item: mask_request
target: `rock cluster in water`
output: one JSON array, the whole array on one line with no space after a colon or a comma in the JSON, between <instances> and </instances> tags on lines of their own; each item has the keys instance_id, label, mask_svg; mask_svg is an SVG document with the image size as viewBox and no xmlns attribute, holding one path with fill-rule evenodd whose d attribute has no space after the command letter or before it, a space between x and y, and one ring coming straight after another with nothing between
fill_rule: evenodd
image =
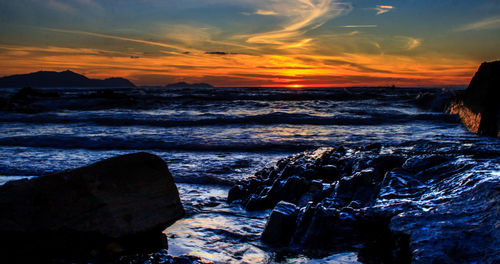
<instances>
[{"instance_id":1,"label":"rock cluster in water","mask_svg":"<svg viewBox=\"0 0 500 264\"><path fill-rule=\"evenodd\" d=\"M456 103L451 107L449 111L460 116L464 124L472 131L481 135L500 137L500 60L493 62L486 62L481 65L475 74L464 94L458 98Z\"/></svg>"},{"instance_id":2,"label":"rock cluster in water","mask_svg":"<svg viewBox=\"0 0 500 264\"><path fill-rule=\"evenodd\" d=\"M228 203L239 203L249 210L273 209L261 237L263 241L274 246L313 255L322 255L328 252L357 251L359 260L368 263L449 263L477 261L487 263L499 261L500 235L495 218L499 218L500 206L497 200L500 196L500 184L488 182L475 185L472 175L463 174L471 165L455 157L471 150L459 149L454 151L446 150L441 153L431 146L424 146L418 149L407 147L396 149L387 148L378 144L350 149L341 147L321 149L292 156L279 161L276 165L259 171L251 178L241 181L228 192Z\"/></svg>"},{"instance_id":3,"label":"rock cluster in water","mask_svg":"<svg viewBox=\"0 0 500 264\"><path fill-rule=\"evenodd\" d=\"M0 187L0 240L2 252L15 258L22 257L31 257L37 259L54 256L69 256L105 254L122 254L126 252L166 248L167 239L162 231L184 215L184 211L177 188L165 162L160 157L146 153L135 153L107 159L85 167L36 178L8 182Z\"/></svg>"}]
</instances>

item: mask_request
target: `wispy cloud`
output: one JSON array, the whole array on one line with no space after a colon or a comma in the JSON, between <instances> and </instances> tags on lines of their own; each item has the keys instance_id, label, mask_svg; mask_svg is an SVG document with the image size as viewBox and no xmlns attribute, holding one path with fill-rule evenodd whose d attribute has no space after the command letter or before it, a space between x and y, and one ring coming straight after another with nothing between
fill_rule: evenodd
<instances>
[{"instance_id":1,"label":"wispy cloud","mask_svg":"<svg viewBox=\"0 0 500 264\"><path fill-rule=\"evenodd\" d=\"M295 43L290 44L286 45L285 45L279 48L301 48L306 46L314 39L310 38L306 38L308 39L304 39Z\"/></svg>"},{"instance_id":2,"label":"wispy cloud","mask_svg":"<svg viewBox=\"0 0 500 264\"><path fill-rule=\"evenodd\" d=\"M405 42L405 44L404 48L408 50L412 50L422 45L422 40L418 38L409 37L405 37L401 36L400 38Z\"/></svg>"},{"instance_id":3,"label":"wispy cloud","mask_svg":"<svg viewBox=\"0 0 500 264\"><path fill-rule=\"evenodd\" d=\"M49 6L60 11L68 13L72 13L76 11L76 9L72 7L72 6L66 3L60 1L54 0L50 0L47 2Z\"/></svg>"},{"instance_id":4,"label":"wispy cloud","mask_svg":"<svg viewBox=\"0 0 500 264\"><path fill-rule=\"evenodd\" d=\"M376 25L345 25L341 27L348 28L374 28L378 26Z\"/></svg>"},{"instance_id":5,"label":"wispy cloud","mask_svg":"<svg viewBox=\"0 0 500 264\"><path fill-rule=\"evenodd\" d=\"M144 40L131 38L112 35L98 33L76 30L70 30L51 28L41 28L49 31L57 32L73 34L84 35L102 38L132 42L161 47L166 48L174 49L180 51L200 52L197 50L191 49L172 44Z\"/></svg>"},{"instance_id":6,"label":"wispy cloud","mask_svg":"<svg viewBox=\"0 0 500 264\"><path fill-rule=\"evenodd\" d=\"M275 2L266 8L264 13L268 15L272 14L277 16L281 16L285 21L280 29L243 36L247 38L248 43L287 45L292 41L302 41L297 39L309 29L320 26L329 19L336 17L352 9L351 4L342 3L332 0L287 0L285 1Z\"/></svg>"},{"instance_id":7,"label":"wispy cloud","mask_svg":"<svg viewBox=\"0 0 500 264\"><path fill-rule=\"evenodd\" d=\"M377 12L376 15L380 15L388 12L392 10L393 8L394 10L394 7L389 5L378 5L374 8Z\"/></svg>"},{"instance_id":8,"label":"wispy cloud","mask_svg":"<svg viewBox=\"0 0 500 264\"><path fill-rule=\"evenodd\" d=\"M98 49L82 48L74 48L62 47L52 46L44 47L24 46L4 45L0 45L0 50L5 50L19 52L25 52L29 53L34 52L59 53L76 54L93 54L93 55L110 53L115 54L120 53L114 51Z\"/></svg>"},{"instance_id":9,"label":"wispy cloud","mask_svg":"<svg viewBox=\"0 0 500 264\"><path fill-rule=\"evenodd\" d=\"M457 31L463 31L478 30L493 29L500 28L500 16L494 16L496 17L492 17L485 19L479 21L474 23L464 25L458 28Z\"/></svg>"},{"instance_id":10,"label":"wispy cloud","mask_svg":"<svg viewBox=\"0 0 500 264\"><path fill-rule=\"evenodd\" d=\"M49 0L45 3L50 7L64 13L71 13L73 14L83 10L81 9L87 10L91 10L94 12L99 11L97 12L101 12L104 10L102 6L100 4L93 0Z\"/></svg>"},{"instance_id":11,"label":"wispy cloud","mask_svg":"<svg viewBox=\"0 0 500 264\"><path fill-rule=\"evenodd\" d=\"M275 11L269 10L262 10L261 9L257 10L254 14L261 15L277 15L279 14Z\"/></svg>"}]
</instances>

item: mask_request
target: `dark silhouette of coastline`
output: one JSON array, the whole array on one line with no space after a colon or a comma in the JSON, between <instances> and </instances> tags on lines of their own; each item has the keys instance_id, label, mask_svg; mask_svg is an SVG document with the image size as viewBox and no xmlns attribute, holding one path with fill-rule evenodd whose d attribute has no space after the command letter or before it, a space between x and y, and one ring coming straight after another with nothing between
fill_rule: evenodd
<instances>
[{"instance_id":1,"label":"dark silhouette of coastline","mask_svg":"<svg viewBox=\"0 0 500 264\"><path fill-rule=\"evenodd\" d=\"M135 84L128 80L123 78L119 78L115 77L102 80L100 79L90 79L83 75L68 70L60 72L48 71L40 71L32 73L7 76L0 78L0 87L7 88L36 87L135 87Z\"/></svg>"}]
</instances>

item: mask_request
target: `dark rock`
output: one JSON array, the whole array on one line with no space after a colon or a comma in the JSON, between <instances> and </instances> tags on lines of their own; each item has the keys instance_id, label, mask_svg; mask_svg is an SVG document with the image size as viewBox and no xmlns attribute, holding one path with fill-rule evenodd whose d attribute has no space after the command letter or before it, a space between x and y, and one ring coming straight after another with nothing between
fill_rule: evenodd
<instances>
[{"instance_id":1,"label":"dark rock","mask_svg":"<svg viewBox=\"0 0 500 264\"><path fill-rule=\"evenodd\" d=\"M30 87L25 87L21 89L18 92L12 96L11 100L14 101L23 101L34 100L37 98L58 98L59 94L55 92L46 92L38 90L36 90Z\"/></svg>"},{"instance_id":2,"label":"dark rock","mask_svg":"<svg viewBox=\"0 0 500 264\"><path fill-rule=\"evenodd\" d=\"M246 209L250 211L257 210L262 210L267 209L272 207L274 203L270 200L268 196L260 196L255 194L251 194L251 195L247 200L247 201L244 205Z\"/></svg>"},{"instance_id":3,"label":"dark rock","mask_svg":"<svg viewBox=\"0 0 500 264\"><path fill-rule=\"evenodd\" d=\"M350 212L345 212L332 208L328 208L318 205L319 206L306 208L300 212L297 230L294 235L292 241L292 247L298 247L310 250L350 250L355 241L358 241L359 234L355 216Z\"/></svg>"},{"instance_id":4,"label":"dark rock","mask_svg":"<svg viewBox=\"0 0 500 264\"><path fill-rule=\"evenodd\" d=\"M211 264L212 262L202 259L196 256L190 255L173 256L169 255L165 250L161 250L161 251L150 254L137 254L133 255L121 256L117 261L113 260L108 261L108 263L127 264L158 264L162 263L175 264Z\"/></svg>"},{"instance_id":5,"label":"dark rock","mask_svg":"<svg viewBox=\"0 0 500 264\"><path fill-rule=\"evenodd\" d=\"M271 188L268 194L272 200L277 201L284 201L294 203L300 198L300 196L308 190L309 186L305 179L297 176L292 176L287 179L284 183L280 182L280 183L273 186L279 186L276 188Z\"/></svg>"},{"instance_id":6,"label":"dark rock","mask_svg":"<svg viewBox=\"0 0 500 264\"><path fill-rule=\"evenodd\" d=\"M336 198L340 200L344 201L344 205L348 205L352 201L358 201L363 205L372 204L375 200L379 193L380 187L380 181L376 180L379 178L372 168L371 170L364 170L356 173L351 176L342 178L339 182L336 187Z\"/></svg>"},{"instance_id":7,"label":"dark rock","mask_svg":"<svg viewBox=\"0 0 500 264\"><path fill-rule=\"evenodd\" d=\"M165 162L157 156L146 153L135 153L107 159L85 167L27 180L11 181L0 187L0 238L2 246L9 248L8 253L33 250L45 254L85 254L91 251L105 251L106 246L116 253L152 246L159 248L166 246L166 238L161 232L185 214L180 200L177 188Z\"/></svg>"},{"instance_id":8,"label":"dark rock","mask_svg":"<svg viewBox=\"0 0 500 264\"><path fill-rule=\"evenodd\" d=\"M293 234L295 230L295 223L297 215L298 209L296 205L287 202L281 201L275 207L272 211L268 219L265 227L263 232L261 236L262 241L274 245L288 245Z\"/></svg>"},{"instance_id":9,"label":"dark rock","mask_svg":"<svg viewBox=\"0 0 500 264\"><path fill-rule=\"evenodd\" d=\"M500 137L500 61L483 62L475 74L465 92L449 110L449 113L458 114L468 129L481 135Z\"/></svg>"},{"instance_id":10,"label":"dark rock","mask_svg":"<svg viewBox=\"0 0 500 264\"><path fill-rule=\"evenodd\" d=\"M229 190L228 195L227 201L228 203L232 203L234 201L241 200L245 198L247 194L247 192L242 185L235 185Z\"/></svg>"},{"instance_id":11,"label":"dark rock","mask_svg":"<svg viewBox=\"0 0 500 264\"><path fill-rule=\"evenodd\" d=\"M414 156L406 160L402 166L402 168L407 170L413 173L416 173L431 167L434 166L444 163L450 160L450 159L451 158L440 155L421 155L417 156Z\"/></svg>"},{"instance_id":12,"label":"dark rock","mask_svg":"<svg viewBox=\"0 0 500 264\"><path fill-rule=\"evenodd\" d=\"M437 112L442 112L446 110L450 105L453 101L455 94L450 91L446 91L432 91L419 93L415 100L415 104L420 108Z\"/></svg>"},{"instance_id":13,"label":"dark rock","mask_svg":"<svg viewBox=\"0 0 500 264\"><path fill-rule=\"evenodd\" d=\"M402 166L406 159L404 157L397 155L379 155L379 156L372 158L367 164L368 167L372 167L378 175L377 174L378 178L377 177L376 181L381 181L386 172L387 172L395 168L398 168Z\"/></svg>"},{"instance_id":14,"label":"dark rock","mask_svg":"<svg viewBox=\"0 0 500 264\"><path fill-rule=\"evenodd\" d=\"M248 209L264 209L272 207L283 198L289 199L298 209L292 236L288 239L289 229L283 230L266 228L266 234L272 230L279 233L265 236L278 239L276 245L287 246L284 251L321 257L335 252L356 251L360 262L367 263L495 263L500 260L497 256L500 243L497 219L500 211L499 194L500 186L493 175L482 175L496 168L497 153L492 152L485 158L474 158L469 150L451 149L437 149L436 145L428 142L414 143L410 145L384 146L394 154L382 155L377 150L378 146L359 147L340 150L336 148L307 152L280 160L275 166L262 170L248 180L241 181L232 197L242 197L242 204ZM324 171L333 168L338 174L338 179L331 182L324 181ZM299 185L307 185L308 189L299 189ZM280 235L287 237L281 241ZM479 169L474 168L481 163Z\"/></svg>"},{"instance_id":15,"label":"dark rock","mask_svg":"<svg viewBox=\"0 0 500 264\"><path fill-rule=\"evenodd\" d=\"M325 181L330 183L338 180L339 178L339 171L336 165L332 165L328 164L329 165L320 166L318 169L318 175L314 178L318 178Z\"/></svg>"}]
</instances>

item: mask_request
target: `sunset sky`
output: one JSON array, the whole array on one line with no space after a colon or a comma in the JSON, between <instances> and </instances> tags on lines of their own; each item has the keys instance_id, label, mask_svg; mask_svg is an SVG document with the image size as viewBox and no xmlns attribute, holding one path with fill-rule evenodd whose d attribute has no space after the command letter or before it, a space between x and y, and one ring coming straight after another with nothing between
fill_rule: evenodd
<instances>
[{"instance_id":1,"label":"sunset sky","mask_svg":"<svg viewBox=\"0 0 500 264\"><path fill-rule=\"evenodd\" d=\"M363 0L358 1L310 0L87 0L0 0L0 76L44 70L72 70L92 78L126 77L138 85L163 85L177 81L206 82L219 86L378 86L384 85L417 86L463 85L468 83L481 62L500 59L500 0L427 0L385 1Z\"/></svg>"}]
</instances>

